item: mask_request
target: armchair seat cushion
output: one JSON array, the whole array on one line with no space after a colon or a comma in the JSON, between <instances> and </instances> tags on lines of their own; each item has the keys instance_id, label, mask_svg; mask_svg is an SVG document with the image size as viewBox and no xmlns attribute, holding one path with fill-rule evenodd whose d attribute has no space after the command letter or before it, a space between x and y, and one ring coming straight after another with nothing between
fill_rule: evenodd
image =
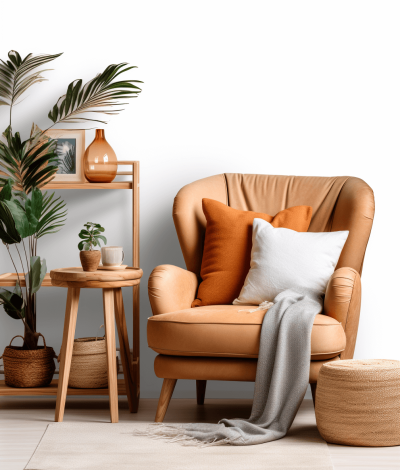
<instances>
[{"instance_id":1,"label":"armchair seat cushion","mask_svg":"<svg viewBox=\"0 0 400 470\"><path fill-rule=\"evenodd\" d=\"M249 313L255 306L215 305L187 309L158 315L149 318L147 333L149 347L159 354L179 356L230 357L257 358L259 349L259 341L262 323L266 310ZM322 360L336 357L346 348L346 336L341 324L333 318L321 314L316 316L311 334L311 360Z\"/></svg>"}]
</instances>

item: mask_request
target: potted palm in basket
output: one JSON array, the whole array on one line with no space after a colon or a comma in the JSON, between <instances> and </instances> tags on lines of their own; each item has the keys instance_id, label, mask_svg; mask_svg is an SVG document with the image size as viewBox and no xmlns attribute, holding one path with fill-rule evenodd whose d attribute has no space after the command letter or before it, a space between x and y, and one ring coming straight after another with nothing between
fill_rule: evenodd
<instances>
[{"instance_id":1,"label":"potted palm in basket","mask_svg":"<svg viewBox=\"0 0 400 470\"><path fill-rule=\"evenodd\" d=\"M65 204L59 197L55 198L54 193L42 192L40 188L57 170L57 156L54 152L54 143L45 138L38 138L38 133L33 132L33 136L26 142L21 141L18 133L13 137L9 128L6 133L7 143L0 142L0 158L3 168L6 168L13 177L8 178L0 193L0 237L11 259L17 275L16 285L13 291L0 287L0 300L6 313L12 318L22 320L25 329L23 347L10 346L6 348L3 357L6 383L11 386L24 387L44 386L50 383L55 369L54 360L55 354L53 349L47 347L43 336L44 346L38 347L38 340L41 335L36 329L36 296L46 273L46 261L37 256L37 247L39 239L49 234L57 232L64 225L66 214Z\"/></svg>"},{"instance_id":2,"label":"potted palm in basket","mask_svg":"<svg viewBox=\"0 0 400 470\"><path fill-rule=\"evenodd\" d=\"M58 232L65 223L67 211L65 203L53 193L42 192L43 187L53 179L61 163L56 152L57 142L49 137L34 123L29 138L23 142L18 132L13 133L12 126L13 110L24 93L33 85L45 80L42 74L47 70L36 69L62 55L28 55L23 60L18 52L10 50L7 61L0 60L0 109L9 107L10 124L3 134L4 141L0 141L0 238L12 261L17 277L14 290L0 288L0 303L11 318L21 320L24 326L23 347L7 346L3 355L6 384L17 387L33 387L49 385L54 373L54 350L46 346L44 336L36 329L36 297L46 273L46 261L38 255L38 240L44 236ZM78 123L87 121L106 122L88 117L87 112L117 114L120 110L110 109L122 99L136 97L140 90L133 80L115 81L116 76L134 67L126 67L126 63L108 66L104 72L82 86L82 80L76 80L69 85L66 94L61 96L47 116L53 123L49 128L60 123ZM38 346L38 340L42 335L44 346Z\"/></svg>"}]
</instances>

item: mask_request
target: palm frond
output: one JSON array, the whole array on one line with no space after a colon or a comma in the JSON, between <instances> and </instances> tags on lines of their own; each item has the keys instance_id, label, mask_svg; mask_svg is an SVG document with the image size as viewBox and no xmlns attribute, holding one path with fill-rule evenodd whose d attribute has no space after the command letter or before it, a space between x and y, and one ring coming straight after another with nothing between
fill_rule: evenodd
<instances>
[{"instance_id":1,"label":"palm frond","mask_svg":"<svg viewBox=\"0 0 400 470\"><path fill-rule=\"evenodd\" d=\"M15 190L23 191L27 194L35 187L40 188L52 180L58 170L59 160L56 151L57 141L48 137L34 124L31 131L31 137L25 141L21 141L19 133L12 134L10 126L4 133L7 143L0 141L0 169L5 178L0 177L0 183L5 183L9 177L13 180Z\"/></svg>"},{"instance_id":2,"label":"palm frond","mask_svg":"<svg viewBox=\"0 0 400 470\"><path fill-rule=\"evenodd\" d=\"M144 83L136 80L112 81L118 76L123 73L137 67L131 66L126 67L128 63L112 64L106 68L103 73L99 74L83 86L81 79L71 82L68 87L66 95L61 96L48 115L54 124L59 123L78 123L81 121L92 121L106 124L106 121L98 120L87 117L76 117L82 114L90 112L96 113L117 114L123 109L111 109L116 105L120 106L128 103L121 103L120 100L136 97L142 90L133 83Z\"/></svg>"},{"instance_id":3,"label":"palm frond","mask_svg":"<svg viewBox=\"0 0 400 470\"><path fill-rule=\"evenodd\" d=\"M39 71L33 71L37 68L59 57L62 54L49 55L45 54L39 55L28 54L23 60L17 51L12 50L8 54L9 60L5 61L0 59L0 105L4 105L13 106L25 91L33 85L46 80L42 75L42 73L51 69L43 69Z\"/></svg>"},{"instance_id":4,"label":"palm frond","mask_svg":"<svg viewBox=\"0 0 400 470\"><path fill-rule=\"evenodd\" d=\"M66 205L64 201L60 200L61 196L53 200L54 192L48 196L46 191L43 195L43 203L41 215L39 219L38 224L36 228L36 238L40 238L45 235L52 233L58 232L65 225L67 210L65 209Z\"/></svg>"}]
</instances>

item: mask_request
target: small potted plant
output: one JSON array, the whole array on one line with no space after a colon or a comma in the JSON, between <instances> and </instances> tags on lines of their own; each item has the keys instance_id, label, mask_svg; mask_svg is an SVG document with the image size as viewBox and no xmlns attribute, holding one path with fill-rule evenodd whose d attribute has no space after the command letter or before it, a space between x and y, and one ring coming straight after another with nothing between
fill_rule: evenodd
<instances>
[{"instance_id":1,"label":"small potted plant","mask_svg":"<svg viewBox=\"0 0 400 470\"><path fill-rule=\"evenodd\" d=\"M99 224L89 222L84 225L85 229L82 229L78 236L82 239L77 246L80 251L80 259L83 271L90 272L96 271L99 265L101 257L101 250L94 250L93 247L100 246L101 240L105 244L107 244L107 239L101 234L106 230Z\"/></svg>"}]
</instances>

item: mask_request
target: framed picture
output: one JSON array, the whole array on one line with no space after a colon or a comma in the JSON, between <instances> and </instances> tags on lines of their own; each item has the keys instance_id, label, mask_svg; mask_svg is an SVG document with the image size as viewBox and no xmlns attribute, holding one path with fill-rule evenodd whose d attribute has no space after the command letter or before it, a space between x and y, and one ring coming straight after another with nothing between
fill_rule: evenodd
<instances>
[{"instance_id":1,"label":"framed picture","mask_svg":"<svg viewBox=\"0 0 400 470\"><path fill-rule=\"evenodd\" d=\"M57 140L57 145L56 152L60 159L59 169L55 176L53 182L62 183L66 183L75 182L80 183L86 181L83 169L83 158L85 151L85 130L75 130L51 129L45 132L50 138Z\"/></svg>"}]
</instances>

